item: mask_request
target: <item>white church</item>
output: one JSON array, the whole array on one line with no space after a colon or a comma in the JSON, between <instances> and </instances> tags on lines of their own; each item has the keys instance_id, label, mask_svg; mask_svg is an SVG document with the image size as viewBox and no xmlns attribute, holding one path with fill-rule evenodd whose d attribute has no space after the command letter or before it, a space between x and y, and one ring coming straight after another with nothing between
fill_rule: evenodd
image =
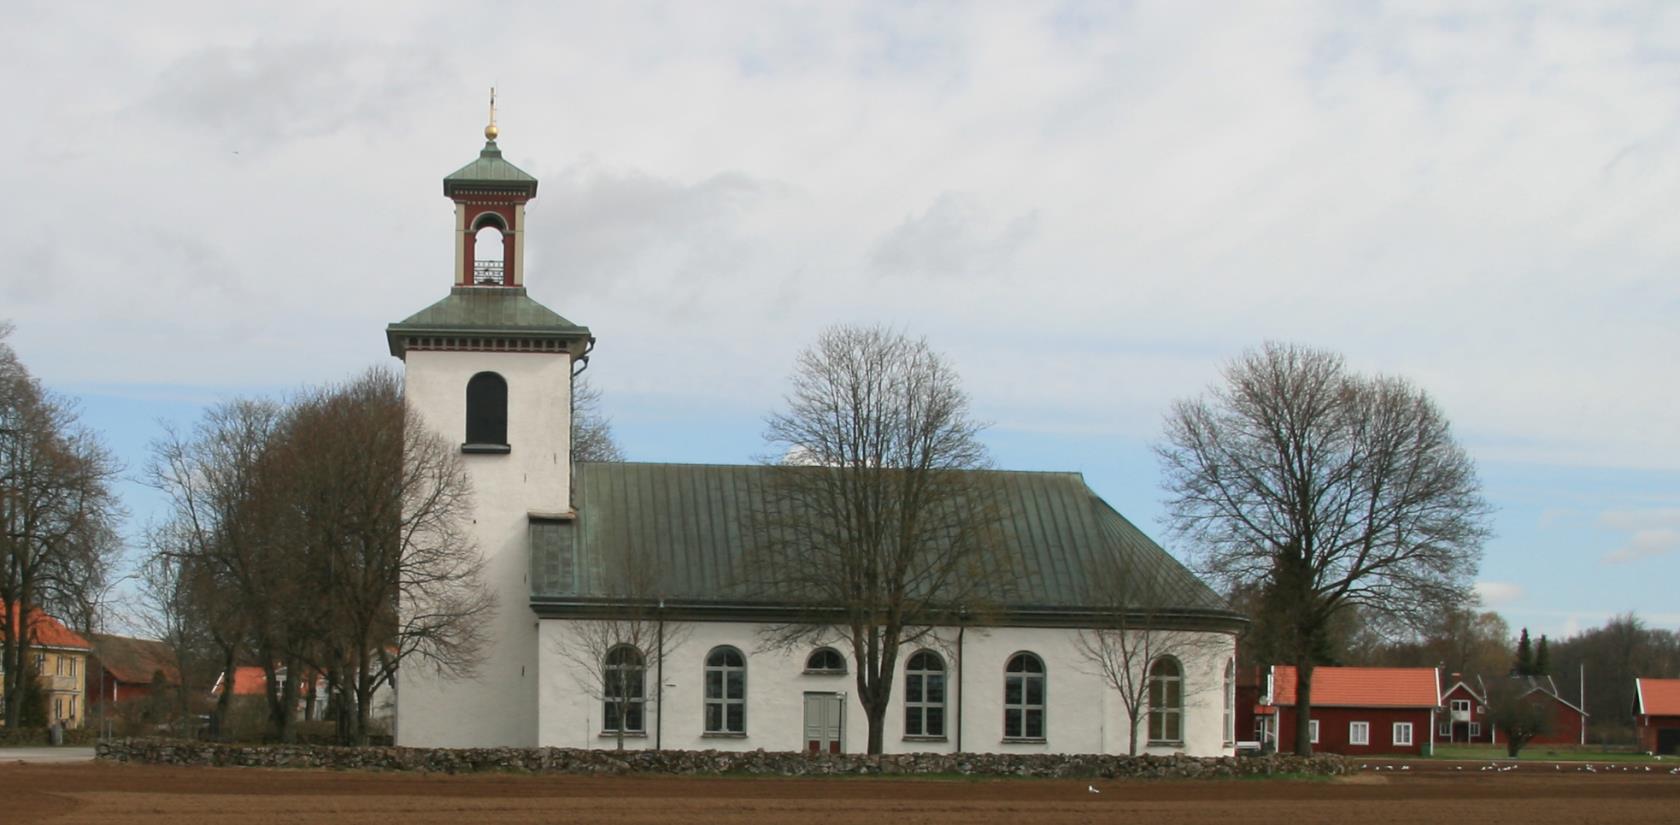
<instances>
[{"instance_id":1,"label":"white church","mask_svg":"<svg viewBox=\"0 0 1680 825\"><path fill-rule=\"evenodd\" d=\"M474 529L499 606L477 678L450 680L413 665L399 674L397 744L427 747L542 746L581 748L637 748L863 752L868 732L850 659L838 643L791 650L762 643L767 626L796 619L795 607L740 584L752 574L742 559L749 515L764 495L767 467L570 461L570 387L596 341L592 333L527 296L525 213L539 182L503 158L493 123L479 157L444 179L444 194L455 202L453 282L446 297L386 329L391 353L404 362L407 401L427 424L459 447L474 490ZM1078 650L1078 633L1103 613L1081 595L1096 563L1121 563L1166 584L1172 597L1170 630L1198 641L1147 664L1153 704L1139 724L1139 752L1220 755L1234 752L1235 638L1244 621L1222 599L1087 487L1079 473L991 472L1010 498L1004 533L1020 574L1008 602L987 612L985 621L935 629L936 642L902 651L882 743L886 752L1128 753L1130 724L1120 697ZM658 619L683 625L681 639L662 658L627 649L614 651L616 665L635 669L626 713L591 691L563 650L586 621L622 595L608 585L607 561L633 549L657 560L668 591L658 606Z\"/></svg>"}]
</instances>

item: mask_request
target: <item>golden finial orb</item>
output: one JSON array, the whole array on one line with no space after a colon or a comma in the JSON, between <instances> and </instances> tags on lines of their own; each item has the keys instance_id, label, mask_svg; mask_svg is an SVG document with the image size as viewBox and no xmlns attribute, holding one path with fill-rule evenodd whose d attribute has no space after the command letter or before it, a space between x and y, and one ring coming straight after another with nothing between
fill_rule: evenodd
<instances>
[{"instance_id":1,"label":"golden finial orb","mask_svg":"<svg viewBox=\"0 0 1680 825\"><path fill-rule=\"evenodd\" d=\"M484 133L487 140L494 141L497 137L499 133L498 127L493 123L486 126Z\"/></svg>"}]
</instances>

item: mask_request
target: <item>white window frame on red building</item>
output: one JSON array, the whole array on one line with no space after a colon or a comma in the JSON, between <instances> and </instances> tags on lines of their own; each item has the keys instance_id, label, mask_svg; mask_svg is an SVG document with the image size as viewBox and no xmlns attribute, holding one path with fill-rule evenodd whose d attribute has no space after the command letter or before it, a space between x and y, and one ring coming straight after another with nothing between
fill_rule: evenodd
<instances>
[{"instance_id":1,"label":"white window frame on red building","mask_svg":"<svg viewBox=\"0 0 1680 825\"><path fill-rule=\"evenodd\" d=\"M1349 745L1366 746L1370 745L1370 723L1366 721L1356 721L1350 722L1349 729Z\"/></svg>"}]
</instances>

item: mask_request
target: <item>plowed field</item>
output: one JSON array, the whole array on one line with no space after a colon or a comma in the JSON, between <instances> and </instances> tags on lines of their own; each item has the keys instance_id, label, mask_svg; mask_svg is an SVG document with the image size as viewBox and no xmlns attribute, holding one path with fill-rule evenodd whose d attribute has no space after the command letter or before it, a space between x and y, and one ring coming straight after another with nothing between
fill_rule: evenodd
<instances>
[{"instance_id":1,"label":"plowed field","mask_svg":"<svg viewBox=\"0 0 1680 825\"><path fill-rule=\"evenodd\" d=\"M459 776L246 769L198 769L106 764L36 765L0 763L0 823L187 825L191 823L273 824L330 822L471 825L521 825L525 823L812 823L816 825L907 825L911 823L1217 823L1221 825L1262 822L1383 824L1390 823L1672 823L1680 821L1680 777L1663 768L1586 772L1529 764L1516 771L1492 772L1440 763L1321 781L1261 780L1176 782L1009 780L781 779L487 775Z\"/></svg>"}]
</instances>

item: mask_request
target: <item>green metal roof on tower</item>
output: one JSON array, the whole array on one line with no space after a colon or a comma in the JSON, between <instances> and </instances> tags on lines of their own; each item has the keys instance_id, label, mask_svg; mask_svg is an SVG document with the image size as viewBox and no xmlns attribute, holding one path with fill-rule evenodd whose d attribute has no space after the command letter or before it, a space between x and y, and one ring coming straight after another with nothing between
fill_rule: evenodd
<instances>
[{"instance_id":1,"label":"green metal roof on tower","mask_svg":"<svg viewBox=\"0 0 1680 825\"><path fill-rule=\"evenodd\" d=\"M444 178L444 195L454 197L457 192L487 189L501 191L514 190L528 197L536 197L537 179L505 160L495 140L488 139L478 158Z\"/></svg>"},{"instance_id":2,"label":"green metal roof on tower","mask_svg":"<svg viewBox=\"0 0 1680 825\"><path fill-rule=\"evenodd\" d=\"M449 295L401 322L388 325L387 333L391 354L402 358L409 341L418 338L467 337L481 339L516 339L530 341L554 341L580 357L593 339L588 328L573 323L529 297L524 288L486 287L454 287Z\"/></svg>"},{"instance_id":3,"label":"green metal roof on tower","mask_svg":"<svg viewBox=\"0 0 1680 825\"><path fill-rule=\"evenodd\" d=\"M486 142L479 158L444 178L444 195L451 198L460 190L474 190L517 191L529 198L536 197L537 179L505 160L496 142L499 132L496 122L495 88L490 89L489 121L484 131Z\"/></svg>"}]
</instances>

